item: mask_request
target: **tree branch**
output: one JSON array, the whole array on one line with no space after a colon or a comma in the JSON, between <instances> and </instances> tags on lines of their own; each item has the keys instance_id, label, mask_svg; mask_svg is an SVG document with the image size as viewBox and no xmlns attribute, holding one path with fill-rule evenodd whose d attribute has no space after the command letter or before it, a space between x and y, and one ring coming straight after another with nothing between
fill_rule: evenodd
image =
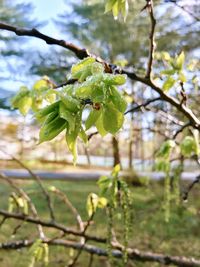
<instances>
[{"instance_id":1,"label":"tree branch","mask_svg":"<svg viewBox=\"0 0 200 267\"><path fill-rule=\"evenodd\" d=\"M61 231L67 234L71 234L71 235L83 237L87 239L88 240L92 240L96 242L105 243L106 243L106 238L102 238L90 235L84 234L82 233L84 232L77 231L71 228L66 227L63 225L56 222L50 221L44 221L37 218L30 217L23 214L15 213L8 212L4 210L0 210L0 215L1 215L7 218L13 218L19 220L28 222L34 224L39 224L45 227L49 228L53 228Z\"/></svg>"},{"instance_id":2,"label":"tree branch","mask_svg":"<svg viewBox=\"0 0 200 267\"><path fill-rule=\"evenodd\" d=\"M4 151L5 150L0 149L1 151L10 157L15 161L24 169L28 171L29 173L38 184L40 187L46 199L50 214L50 216L53 222L55 219L53 208L52 202L50 196L47 191L43 185L39 176L37 175L30 169L21 161L15 157Z\"/></svg>"},{"instance_id":3,"label":"tree branch","mask_svg":"<svg viewBox=\"0 0 200 267\"><path fill-rule=\"evenodd\" d=\"M143 108L154 102L161 100L161 98L159 97L155 98L154 98L147 101L146 102L136 106L126 111L124 114L125 115L128 113L132 112L136 112L142 108Z\"/></svg>"},{"instance_id":4,"label":"tree branch","mask_svg":"<svg viewBox=\"0 0 200 267\"><path fill-rule=\"evenodd\" d=\"M95 57L96 61L101 63L105 66L105 71L112 73L113 71L113 65L106 62L101 58L91 54L86 50L65 41L56 39L48 36L41 33L35 29L30 30L22 28L18 28L1 22L0 25L0 29L10 31L15 33L20 36L30 36L44 40L48 44L53 45L57 45L65 48L71 51L80 59L90 56ZM156 92L160 95L161 99L169 103L186 116L189 120L192 126L200 130L200 121L190 109L183 105L176 99L172 97L165 93L162 89L157 86L147 77L141 77L132 72L119 68L115 68L115 73L125 74L132 80L140 82L152 88ZM151 65L151 59L149 64Z\"/></svg>"},{"instance_id":5,"label":"tree branch","mask_svg":"<svg viewBox=\"0 0 200 267\"><path fill-rule=\"evenodd\" d=\"M153 60L154 56L155 42L154 37L156 22L156 20L154 16L153 7L153 0L147 0L147 9L149 13L150 16L151 26L149 38L150 40L149 57L147 69L146 75L146 79L147 78L151 79L150 78L152 70Z\"/></svg>"},{"instance_id":6,"label":"tree branch","mask_svg":"<svg viewBox=\"0 0 200 267\"><path fill-rule=\"evenodd\" d=\"M171 265L171 264L182 267L193 267L200 266L200 260L192 258L189 258L181 256L169 256L167 255L148 252L144 252L137 249L130 249L129 247L128 252L128 256L129 260L133 260L141 262L157 262L163 265ZM30 247L34 242L34 240L17 240L19 241L15 241L4 243L0 243L0 249L3 250L19 249L25 247ZM55 240L48 240L48 239L43 241L43 243L47 243L48 245L55 246L63 246L68 248L72 248L76 250L78 250L82 249L82 244L66 240L59 239ZM108 253L105 249L97 247L93 245L88 245L86 244L83 249L86 252L94 255L108 257ZM117 249L113 249L112 252L113 257L118 259L123 257L123 252Z\"/></svg>"}]
</instances>

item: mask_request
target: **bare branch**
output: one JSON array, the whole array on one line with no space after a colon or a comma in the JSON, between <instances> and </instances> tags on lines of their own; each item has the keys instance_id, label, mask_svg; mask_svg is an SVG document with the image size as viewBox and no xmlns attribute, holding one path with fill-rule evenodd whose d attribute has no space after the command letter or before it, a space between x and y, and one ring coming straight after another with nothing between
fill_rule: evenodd
<instances>
[{"instance_id":1,"label":"bare branch","mask_svg":"<svg viewBox=\"0 0 200 267\"><path fill-rule=\"evenodd\" d=\"M28 203L33 215L35 218L39 218L37 211L35 206L25 191L17 186L14 181L8 178L5 174L1 173L0 174L0 179L3 179L5 181L25 199ZM37 225L40 238L43 239L45 236L41 225L39 224Z\"/></svg>"},{"instance_id":2,"label":"bare branch","mask_svg":"<svg viewBox=\"0 0 200 267\"><path fill-rule=\"evenodd\" d=\"M147 101L146 102L136 106L126 111L124 114L125 115L128 113L132 112L136 112L140 110L140 109L145 107L154 102L161 100L161 98L160 97L156 97L158 98L151 99Z\"/></svg>"},{"instance_id":3,"label":"bare branch","mask_svg":"<svg viewBox=\"0 0 200 267\"><path fill-rule=\"evenodd\" d=\"M80 231L83 232L84 230L84 225L81 217L77 210L73 205L66 195L65 193L64 193L60 190L56 188L53 188L52 192L58 195L66 205L72 212L75 217L77 222L79 226Z\"/></svg>"},{"instance_id":4,"label":"bare branch","mask_svg":"<svg viewBox=\"0 0 200 267\"><path fill-rule=\"evenodd\" d=\"M193 267L200 266L200 260L192 258L189 258L181 256L169 256L167 255L148 252L144 252L137 249L130 249L129 247L128 252L128 259L133 260L141 262L157 262L163 265L171 265L171 264L182 267ZM25 247L30 247L34 242L34 240L17 240L19 241L15 241L4 243L0 243L0 249L6 250L17 249ZM76 250L80 250L82 248L82 244L66 240L59 239L57 240L48 240L48 239L43 241L43 242L53 246L63 246L68 248L72 248ZM85 245L83 249L86 252L93 255L108 257L108 253L105 249L97 247L93 245ZM112 252L113 257L118 259L123 257L123 252L117 249L113 249Z\"/></svg>"},{"instance_id":5,"label":"bare branch","mask_svg":"<svg viewBox=\"0 0 200 267\"><path fill-rule=\"evenodd\" d=\"M50 221L45 221L22 214L16 213L11 213L4 210L0 210L0 215L4 216L8 218L13 218L19 220L28 222L34 224L39 224L45 227L49 228L53 228L61 231L67 234L71 234L72 235L86 238L88 240L92 240L96 242L105 243L106 243L106 238L103 238L85 234L82 233L84 232L77 231L71 228L66 227L63 225L56 222Z\"/></svg>"},{"instance_id":6,"label":"bare branch","mask_svg":"<svg viewBox=\"0 0 200 267\"><path fill-rule=\"evenodd\" d=\"M182 197L185 202L188 198L189 192L191 191L195 184L200 183L200 175L198 175L192 183L190 183L188 187L185 192L184 192Z\"/></svg>"},{"instance_id":7,"label":"bare branch","mask_svg":"<svg viewBox=\"0 0 200 267\"><path fill-rule=\"evenodd\" d=\"M29 168L22 162L20 160L13 156L1 149L0 149L1 151L10 157L19 164L22 168L26 169L36 182L37 182L41 189L46 199L50 214L51 219L54 220L55 220L54 211L53 212L53 207L50 196L49 195L47 191L43 185L39 176L37 175Z\"/></svg>"}]
</instances>

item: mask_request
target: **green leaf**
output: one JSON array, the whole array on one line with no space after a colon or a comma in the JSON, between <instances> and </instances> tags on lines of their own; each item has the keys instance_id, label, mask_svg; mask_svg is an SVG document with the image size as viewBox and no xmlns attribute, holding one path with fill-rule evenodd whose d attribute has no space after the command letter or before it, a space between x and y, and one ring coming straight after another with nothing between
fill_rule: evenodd
<instances>
[{"instance_id":1,"label":"green leaf","mask_svg":"<svg viewBox=\"0 0 200 267\"><path fill-rule=\"evenodd\" d=\"M35 84L33 86L33 90L37 90L35 91L41 90L45 90L49 89L49 82L48 84L47 80L43 79L40 80L35 82Z\"/></svg>"},{"instance_id":2,"label":"green leaf","mask_svg":"<svg viewBox=\"0 0 200 267\"><path fill-rule=\"evenodd\" d=\"M172 75L176 73L176 70L172 69L166 69L168 70L164 70L159 73L161 74L168 75Z\"/></svg>"},{"instance_id":3,"label":"green leaf","mask_svg":"<svg viewBox=\"0 0 200 267\"><path fill-rule=\"evenodd\" d=\"M160 158L158 159L156 159L155 169L158 171L161 171L167 173L170 169L170 162L165 160L166 159Z\"/></svg>"},{"instance_id":4,"label":"green leaf","mask_svg":"<svg viewBox=\"0 0 200 267\"><path fill-rule=\"evenodd\" d=\"M94 126L96 122L101 114L101 111L99 110L95 110L93 109L90 113L85 123L86 129L87 130L93 126L93 124Z\"/></svg>"},{"instance_id":5,"label":"green leaf","mask_svg":"<svg viewBox=\"0 0 200 267\"><path fill-rule=\"evenodd\" d=\"M198 146L199 146L198 142L196 142L195 138L191 136L186 136L182 142L181 142L180 146L182 155L186 156L187 157L191 156L194 152L194 154L199 153L199 149Z\"/></svg>"},{"instance_id":6,"label":"green leaf","mask_svg":"<svg viewBox=\"0 0 200 267\"><path fill-rule=\"evenodd\" d=\"M114 19L117 19L119 11L118 1L116 1L113 6L112 9L112 11Z\"/></svg>"},{"instance_id":7,"label":"green leaf","mask_svg":"<svg viewBox=\"0 0 200 267\"><path fill-rule=\"evenodd\" d=\"M86 81L85 83L83 83L78 87L76 89L76 95L77 97L85 99L86 98L90 98L92 91L92 86L88 84L87 83Z\"/></svg>"},{"instance_id":8,"label":"green leaf","mask_svg":"<svg viewBox=\"0 0 200 267\"><path fill-rule=\"evenodd\" d=\"M166 61L170 61L171 59L171 57L169 53L164 51L164 52L161 53L161 55L162 59Z\"/></svg>"},{"instance_id":9,"label":"green leaf","mask_svg":"<svg viewBox=\"0 0 200 267\"><path fill-rule=\"evenodd\" d=\"M72 76L72 78L77 79L80 81L78 82L83 82L86 78L92 74L92 63L96 62L95 61L95 59L91 57L89 57L81 61L77 64L73 66L71 70Z\"/></svg>"},{"instance_id":10,"label":"green leaf","mask_svg":"<svg viewBox=\"0 0 200 267\"><path fill-rule=\"evenodd\" d=\"M129 7L128 0L123 0L125 1L121 1L120 4L120 9L122 14L124 18L124 20L125 22L128 14Z\"/></svg>"},{"instance_id":11,"label":"green leaf","mask_svg":"<svg viewBox=\"0 0 200 267\"><path fill-rule=\"evenodd\" d=\"M183 65L185 61L185 55L183 51L182 51L178 57L177 57L176 61L176 65L177 69L182 70L183 69Z\"/></svg>"},{"instance_id":12,"label":"green leaf","mask_svg":"<svg viewBox=\"0 0 200 267\"><path fill-rule=\"evenodd\" d=\"M164 82L163 86L163 90L166 91L167 91L174 85L176 81L170 76L170 78L169 76L165 82Z\"/></svg>"},{"instance_id":13,"label":"green leaf","mask_svg":"<svg viewBox=\"0 0 200 267\"><path fill-rule=\"evenodd\" d=\"M18 107L21 113L21 114L25 116L28 112L30 109L32 105L32 98L29 96L24 96L23 99L22 97L18 103Z\"/></svg>"},{"instance_id":14,"label":"green leaf","mask_svg":"<svg viewBox=\"0 0 200 267\"><path fill-rule=\"evenodd\" d=\"M122 74L115 75L107 73L103 75L104 80L107 86L108 85L122 85L126 83L126 75L120 75Z\"/></svg>"},{"instance_id":15,"label":"green leaf","mask_svg":"<svg viewBox=\"0 0 200 267\"><path fill-rule=\"evenodd\" d=\"M103 102L106 96L104 95L107 95L103 93L106 92L102 89L104 89L103 86L95 86L92 91L91 94L91 100L94 102Z\"/></svg>"},{"instance_id":16,"label":"green leaf","mask_svg":"<svg viewBox=\"0 0 200 267\"><path fill-rule=\"evenodd\" d=\"M72 66L71 71L72 75L76 74L77 73L84 68L84 67L89 65L95 62L95 59L92 57L88 57L82 60L78 63Z\"/></svg>"},{"instance_id":17,"label":"green leaf","mask_svg":"<svg viewBox=\"0 0 200 267\"><path fill-rule=\"evenodd\" d=\"M81 125L79 133L79 137L82 139L85 144L89 143L88 142L88 137L86 133L85 132L85 131Z\"/></svg>"},{"instance_id":18,"label":"green leaf","mask_svg":"<svg viewBox=\"0 0 200 267\"><path fill-rule=\"evenodd\" d=\"M64 95L61 93L60 92L60 97L63 103L65 104L66 108L67 109L72 112L77 112L79 110L80 106L80 102L78 100L71 96Z\"/></svg>"},{"instance_id":19,"label":"green leaf","mask_svg":"<svg viewBox=\"0 0 200 267\"><path fill-rule=\"evenodd\" d=\"M91 71L93 75L97 74L102 73L104 72L104 68L102 64L97 62L94 62L92 65Z\"/></svg>"},{"instance_id":20,"label":"green leaf","mask_svg":"<svg viewBox=\"0 0 200 267\"><path fill-rule=\"evenodd\" d=\"M103 112L103 126L106 131L112 134L114 134L122 127L124 119L124 117L123 113L122 113L115 108L114 107L113 105L109 104L105 106Z\"/></svg>"},{"instance_id":21,"label":"green leaf","mask_svg":"<svg viewBox=\"0 0 200 267\"><path fill-rule=\"evenodd\" d=\"M52 112L57 111L58 111L59 107L60 101L58 101L52 104L47 106L36 113L35 115L37 119L42 119L46 117L46 116Z\"/></svg>"},{"instance_id":22,"label":"green leaf","mask_svg":"<svg viewBox=\"0 0 200 267\"><path fill-rule=\"evenodd\" d=\"M125 100L120 93L116 88L117 87L112 86L111 89L111 97L110 95L111 100L113 103L116 109L117 109L121 112L124 113L127 107L127 104Z\"/></svg>"},{"instance_id":23,"label":"green leaf","mask_svg":"<svg viewBox=\"0 0 200 267\"><path fill-rule=\"evenodd\" d=\"M77 158L77 142L78 130L76 129L73 131L67 131L66 134L66 140L69 150L72 153L73 157L73 161L75 165Z\"/></svg>"},{"instance_id":24,"label":"green leaf","mask_svg":"<svg viewBox=\"0 0 200 267\"><path fill-rule=\"evenodd\" d=\"M96 127L101 136L104 137L107 133L108 132L104 129L103 120L103 115L101 110L101 113L95 124Z\"/></svg>"},{"instance_id":25,"label":"green leaf","mask_svg":"<svg viewBox=\"0 0 200 267\"><path fill-rule=\"evenodd\" d=\"M180 72L179 75L179 80L184 83L185 81L186 83L187 79L183 72Z\"/></svg>"},{"instance_id":26,"label":"green leaf","mask_svg":"<svg viewBox=\"0 0 200 267\"><path fill-rule=\"evenodd\" d=\"M114 3L118 0L107 0L107 2L105 6L105 13L106 13L112 10Z\"/></svg>"},{"instance_id":27,"label":"green leaf","mask_svg":"<svg viewBox=\"0 0 200 267\"><path fill-rule=\"evenodd\" d=\"M29 96L30 92L28 88L25 86L21 86L19 91L11 100L11 104L13 108L18 108L19 101L24 97L27 96Z\"/></svg>"},{"instance_id":28,"label":"green leaf","mask_svg":"<svg viewBox=\"0 0 200 267\"><path fill-rule=\"evenodd\" d=\"M61 118L65 119L68 123L69 127L69 131L74 131L75 127L75 120L76 120L74 115L68 110L67 109L64 103L62 102L60 102L59 107L59 114Z\"/></svg>"},{"instance_id":29,"label":"green leaf","mask_svg":"<svg viewBox=\"0 0 200 267\"><path fill-rule=\"evenodd\" d=\"M107 206L108 202L108 200L104 197L99 197L98 199L98 203L97 207L101 209L105 208Z\"/></svg>"},{"instance_id":30,"label":"green leaf","mask_svg":"<svg viewBox=\"0 0 200 267\"><path fill-rule=\"evenodd\" d=\"M46 121L40 130L39 137L39 143L41 143L45 141L49 141L56 137L56 136L64 130L67 126L67 122L63 119L58 116L51 121Z\"/></svg>"},{"instance_id":31,"label":"green leaf","mask_svg":"<svg viewBox=\"0 0 200 267\"><path fill-rule=\"evenodd\" d=\"M118 176L119 173L121 168L120 169L120 164L118 164L113 168L112 175L114 176Z\"/></svg>"},{"instance_id":32,"label":"green leaf","mask_svg":"<svg viewBox=\"0 0 200 267\"><path fill-rule=\"evenodd\" d=\"M174 140L168 140L163 143L162 144L156 156L162 158L169 158L170 154L172 150L175 146L176 145Z\"/></svg>"},{"instance_id":33,"label":"green leaf","mask_svg":"<svg viewBox=\"0 0 200 267\"><path fill-rule=\"evenodd\" d=\"M112 185L112 179L107 176L101 176L98 181L97 183L101 191L101 195L104 195L107 191Z\"/></svg>"}]
</instances>

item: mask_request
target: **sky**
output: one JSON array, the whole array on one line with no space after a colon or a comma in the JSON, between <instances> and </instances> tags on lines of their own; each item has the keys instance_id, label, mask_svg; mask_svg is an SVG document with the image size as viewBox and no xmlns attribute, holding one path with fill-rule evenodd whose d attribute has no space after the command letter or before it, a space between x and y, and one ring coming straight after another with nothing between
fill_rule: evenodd
<instances>
[{"instance_id":1,"label":"sky","mask_svg":"<svg viewBox=\"0 0 200 267\"><path fill-rule=\"evenodd\" d=\"M53 20L57 18L58 14L64 13L62 12L67 9L67 1L65 0L16 0L17 3L31 3L34 7L33 13L32 16L34 18L39 22L44 22L45 24L44 26L39 29L45 34L50 35L56 38L61 38L61 34L56 27L53 22ZM35 39L33 38L34 40L29 40L31 41L35 42L33 43L40 46L41 44L43 47L43 41L39 42Z\"/></svg>"},{"instance_id":2,"label":"sky","mask_svg":"<svg viewBox=\"0 0 200 267\"><path fill-rule=\"evenodd\" d=\"M67 10L67 0L13 0L16 4L21 3L31 3L34 7L32 15L32 19L34 19L38 22L43 22L43 26L38 29L45 34L51 36L55 38L62 39L62 34L54 24L53 20L57 18L58 14L60 14ZM17 77L18 80L16 80L16 76L12 81L12 76L10 72L3 75L9 77L9 79L5 80L1 83L1 87L9 90L10 91L14 91L18 90L20 86L26 84L27 86L31 86L33 82L30 81L30 77ZM48 50L49 46L42 40L35 38L29 38L28 42L24 45L23 49L28 49L28 47L34 47L35 50L42 51ZM12 63L14 66L15 64L13 61Z\"/></svg>"}]
</instances>

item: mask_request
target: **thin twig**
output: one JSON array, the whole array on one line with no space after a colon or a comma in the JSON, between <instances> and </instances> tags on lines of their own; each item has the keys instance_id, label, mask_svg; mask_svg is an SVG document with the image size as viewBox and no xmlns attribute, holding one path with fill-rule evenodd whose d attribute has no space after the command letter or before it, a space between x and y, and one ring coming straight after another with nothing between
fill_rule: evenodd
<instances>
[{"instance_id":1,"label":"thin twig","mask_svg":"<svg viewBox=\"0 0 200 267\"><path fill-rule=\"evenodd\" d=\"M200 183L200 175L198 175L192 183L190 183L188 187L185 192L184 192L182 197L185 202L188 198L188 196L190 192L194 186L195 184Z\"/></svg>"},{"instance_id":2,"label":"thin twig","mask_svg":"<svg viewBox=\"0 0 200 267\"><path fill-rule=\"evenodd\" d=\"M8 212L4 210L0 210L0 215L4 216L8 218L13 218L19 220L25 221L34 224L39 224L43 226L44 227L55 229L59 230L67 234L71 234L72 235L86 238L88 240L92 240L96 242L102 243L106 243L107 239L105 238L89 235L79 231L77 231L71 228L66 227L63 225L53 221L45 221L40 219L27 216L23 214L15 213Z\"/></svg>"},{"instance_id":3,"label":"thin twig","mask_svg":"<svg viewBox=\"0 0 200 267\"><path fill-rule=\"evenodd\" d=\"M70 208L70 209L75 217L79 227L79 229L82 233L84 230L84 224L80 215L77 210L73 205L66 195L65 193L64 193L60 190L56 188L52 188L54 189L50 191L56 194L61 198L68 208Z\"/></svg>"},{"instance_id":4,"label":"thin twig","mask_svg":"<svg viewBox=\"0 0 200 267\"><path fill-rule=\"evenodd\" d=\"M53 207L50 196L47 191L43 185L39 176L37 175L21 161L12 155L11 155L3 150L1 148L0 150L7 155L13 160L17 162L22 168L26 169L36 182L37 182L41 189L46 199L50 214L50 216L52 220L55 220L54 211L53 212Z\"/></svg>"},{"instance_id":5,"label":"thin twig","mask_svg":"<svg viewBox=\"0 0 200 267\"><path fill-rule=\"evenodd\" d=\"M0 172L0 179L3 179L5 181L15 190L26 200L29 205L31 211L34 217L38 218L39 220L39 217L35 206L28 195L27 194L23 189L18 187L14 181L10 179L4 174ZM41 225L39 223L37 226L40 238L43 239L45 236Z\"/></svg>"},{"instance_id":6,"label":"thin twig","mask_svg":"<svg viewBox=\"0 0 200 267\"><path fill-rule=\"evenodd\" d=\"M150 104L157 101L161 100L161 98L159 97L155 98L154 98L147 101L146 102L136 106L126 111L124 114L125 115L132 112L132 113L136 112L142 108L144 108Z\"/></svg>"}]
</instances>

